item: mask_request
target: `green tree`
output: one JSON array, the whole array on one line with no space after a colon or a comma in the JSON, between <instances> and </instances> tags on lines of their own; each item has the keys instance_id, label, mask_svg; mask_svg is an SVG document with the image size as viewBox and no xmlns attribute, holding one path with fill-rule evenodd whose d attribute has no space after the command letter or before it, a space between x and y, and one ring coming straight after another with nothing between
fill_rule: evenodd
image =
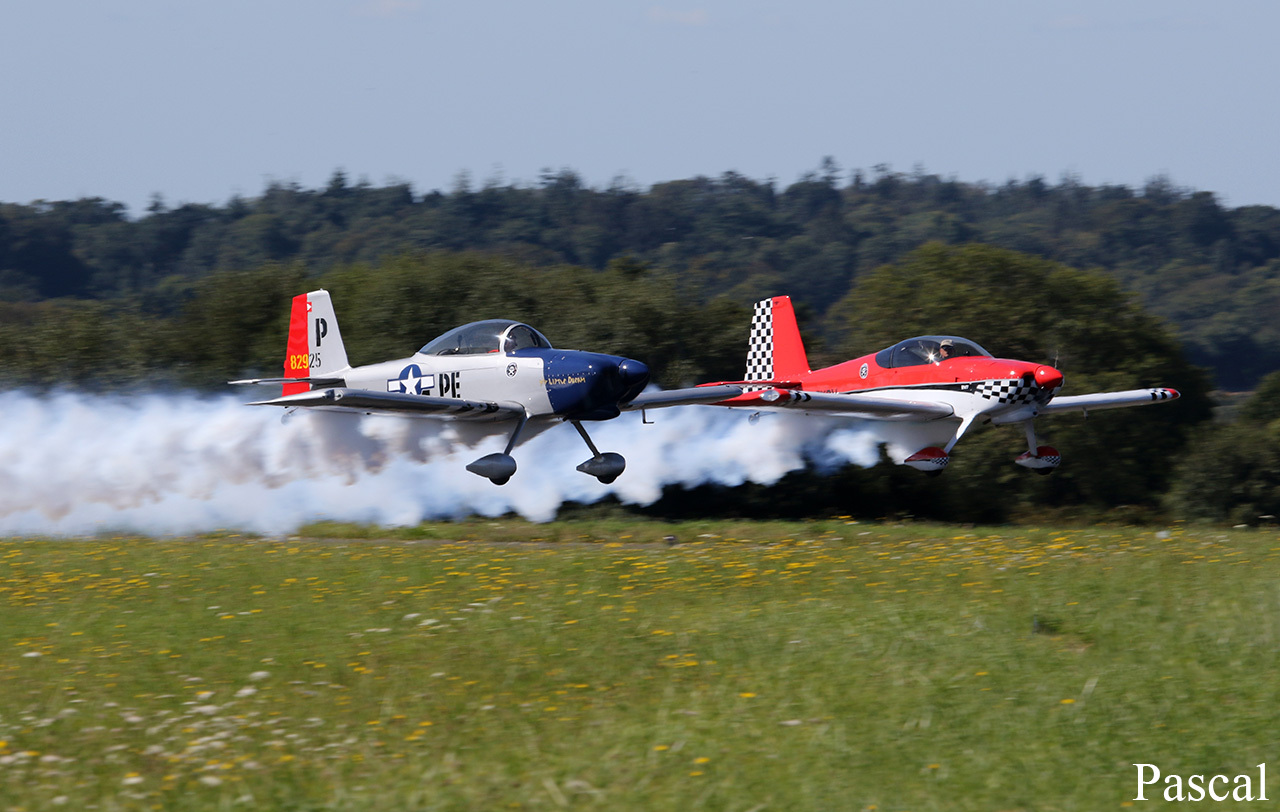
<instances>
[{"instance_id":1,"label":"green tree","mask_svg":"<svg viewBox=\"0 0 1280 812\"><path fill-rule=\"evenodd\" d=\"M1274 372L1263 379L1259 387L1241 407L1236 423L1216 425L1195 439L1178 468L1167 501L1171 511L1185 518L1208 520L1221 523L1254 525L1275 520L1280 514L1280 372Z\"/></svg>"}]
</instances>

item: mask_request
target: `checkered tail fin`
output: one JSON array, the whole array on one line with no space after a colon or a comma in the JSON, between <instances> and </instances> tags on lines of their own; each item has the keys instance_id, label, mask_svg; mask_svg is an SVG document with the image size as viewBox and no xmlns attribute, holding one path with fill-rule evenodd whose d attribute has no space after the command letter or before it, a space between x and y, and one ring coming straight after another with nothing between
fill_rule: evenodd
<instances>
[{"instance_id":1,"label":"checkered tail fin","mask_svg":"<svg viewBox=\"0 0 1280 812\"><path fill-rule=\"evenodd\" d=\"M755 304L748 344L745 381L794 381L811 372L798 327L793 306L789 297L781 296L759 301Z\"/></svg>"},{"instance_id":2,"label":"checkered tail fin","mask_svg":"<svg viewBox=\"0 0 1280 812\"><path fill-rule=\"evenodd\" d=\"M293 297L284 372L286 378L324 377L348 368L349 364L329 293L323 289ZM310 385L304 382L283 384L283 395L309 391Z\"/></svg>"}]
</instances>

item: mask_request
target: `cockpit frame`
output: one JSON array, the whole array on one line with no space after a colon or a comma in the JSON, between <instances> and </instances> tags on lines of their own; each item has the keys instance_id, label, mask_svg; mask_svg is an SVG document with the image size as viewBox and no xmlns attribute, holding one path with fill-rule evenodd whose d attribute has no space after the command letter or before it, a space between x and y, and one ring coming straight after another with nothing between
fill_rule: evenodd
<instances>
[{"instance_id":1,"label":"cockpit frame","mask_svg":"<svg viewBox=\"0 0 1280 812\"><path fill-rule=\"evenodd\" d=\"M992 357L990 353L975 342L960 337L941 335L930 335L909 338L878 352L875 357L875 361L881 368L890 369L941 363L954 358L965 357Z\"/></svg>"},{"instance_id":2,"label":"cockpit frame","mask_svg":"<svg viewBox=\"0 0 1280 812\"><path fill-rule=\"evenodd\" d=\"M429 342L418 351L420 355L448 356L453 355L510 354L525 349L552 349L550 341L538 331L526 324L506 319L492 319L468 323L448 331Z\"/></svg>"}]
</instances>

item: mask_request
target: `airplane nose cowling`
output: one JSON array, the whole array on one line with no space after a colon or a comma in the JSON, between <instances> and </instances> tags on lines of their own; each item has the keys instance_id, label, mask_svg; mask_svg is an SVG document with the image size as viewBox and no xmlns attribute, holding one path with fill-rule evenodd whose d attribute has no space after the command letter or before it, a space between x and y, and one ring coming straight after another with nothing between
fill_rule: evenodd
<instances>
[{"instance_id":1,"label":"airplane nose cowling","mask_svg":"<svg viewBox=\"0 0 1280 812\"><path fill-rule=\"evenodd\" d=\"M620 415L620 407L632 401L648 385L650 374L648 367L641 362L616 356L572 351L564 351L546 360L544 371L548 396L555 413L573 420L606 420Z\"/></svg>"},{"instance_id":2,"label":"airplane nose cowling","mask_svg":"<svg viewBox=\"0 0 1280 812\"><path fill-rule=\"evenodd\" d=\"M1039 366L1035 371L1035 380L1037 385L1044 390L1053 390L1062 386L1064 381L1064 377L1061 372L1054 368L1049 366Z\"/></svg>"}]
</instances>

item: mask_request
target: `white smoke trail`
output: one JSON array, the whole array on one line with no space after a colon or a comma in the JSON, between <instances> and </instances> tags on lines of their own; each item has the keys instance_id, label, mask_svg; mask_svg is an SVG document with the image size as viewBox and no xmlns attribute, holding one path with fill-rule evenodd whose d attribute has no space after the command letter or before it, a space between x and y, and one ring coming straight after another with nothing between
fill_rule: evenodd
<instances>
[{"instance_id":1,"label":"white smoke trail","mask_svg":"<svg viewBox=\"0 0 1280 812\"><path fill-rule=\"evenodd\" d=\"M608 487L573 469L590 454L570 426L557 426L519 446L515 453L520 471L502 488L463 470L468 462L505 445L505 435L479 440L459 434L459 424L430 420L321 413L297 414L283 423L277 409L249 407L235 397L206 398L190 394L108 397L72 392L41 396L14 390L0 394L0 535L89 535L115 531L163 535L230 529L278 535L320 518L390 526L412 525L426 519L516 513L536 521L550 520L565 501L591 503L611 493L625 503L648 504L660 498L664 485L771 483L810 461L829 466L849 461L868 466L877 461L877 441L864 426L849 420L822 420L787 414L767 415L753 425L741 411L694 405L648 413L654 425L644 425L638 413L587 426L599 449L625 455L627 471Z\"/></svg>"}]
</instances>

